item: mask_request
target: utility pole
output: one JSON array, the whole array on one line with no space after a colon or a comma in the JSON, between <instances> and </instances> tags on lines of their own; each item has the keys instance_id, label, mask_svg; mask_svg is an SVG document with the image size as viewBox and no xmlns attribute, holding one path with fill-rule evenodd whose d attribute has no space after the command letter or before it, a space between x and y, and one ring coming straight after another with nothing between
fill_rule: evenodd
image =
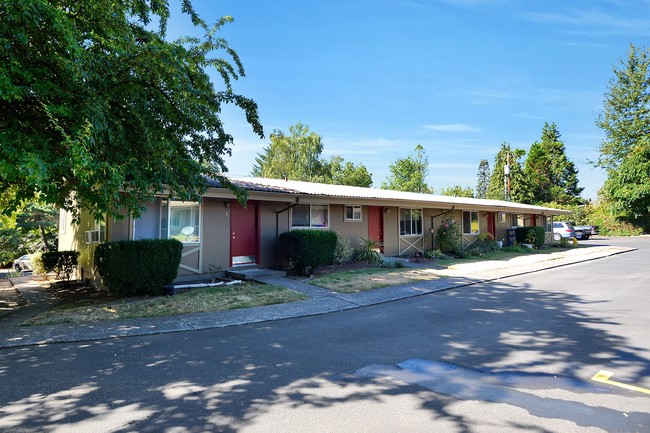
<instances>
[{"instance_id":1,"label":"utility pole","mask_svg":"<svg viewBox=\"0 0 650 433\"><path fill-rule=\"evenodd\" d=\"M505 165L504 166L504 193L505 199L506 201L510 201L510 193L511 189L510 180L510 153L508 150L507 155L507 160Z\"/></svg>"}]
</instances>

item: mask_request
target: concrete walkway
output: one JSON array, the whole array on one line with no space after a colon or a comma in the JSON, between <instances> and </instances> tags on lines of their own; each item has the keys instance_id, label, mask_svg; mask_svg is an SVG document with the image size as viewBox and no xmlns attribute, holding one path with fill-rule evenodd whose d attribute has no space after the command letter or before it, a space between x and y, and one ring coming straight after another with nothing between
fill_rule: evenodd
<instances>
[{"instance_id":1,"label":"concrete walkway","mask_svg":"<svg viewBox=\"0 0 650 433\"><path fill-rule=\"evenodd\" d=\"M635 250L631 248L607 246L596 246L545 255L520 256L506 261L484 261L457 265L443 272L447 277L433 280L388 287L352 294L340 294L311 285L304 281L284 277L271 273L267 275L261 274L256 279L263 282L285 287L308 295L311 299L297 302L244 309L161 317L40 326L18 326L25 320L51 307L56 301L38 278L22 277L11 279L15 288L27 299L28 304L0 318L0 347L14 347L61 342L73 342L224 327L323 314L352 309L466 286L474 284L602 258Z\"/></svg>"}]
</instances>

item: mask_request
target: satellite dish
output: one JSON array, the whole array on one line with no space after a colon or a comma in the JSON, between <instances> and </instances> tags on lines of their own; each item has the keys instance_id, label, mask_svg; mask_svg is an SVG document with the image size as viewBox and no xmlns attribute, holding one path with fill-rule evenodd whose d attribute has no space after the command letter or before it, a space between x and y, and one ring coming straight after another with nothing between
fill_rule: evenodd
<instances>
[{"instance_id":1,"label":"satellite dish","mask_svg":"<svg viewBox=\"0 0 650 433\"><path fill-rule=\"evenodd\" d=\"M183 228L182 227L181 232L182 234L188 236L194 233L194 227L192 226L187 226Z\"/></svg>"}]
</instances>

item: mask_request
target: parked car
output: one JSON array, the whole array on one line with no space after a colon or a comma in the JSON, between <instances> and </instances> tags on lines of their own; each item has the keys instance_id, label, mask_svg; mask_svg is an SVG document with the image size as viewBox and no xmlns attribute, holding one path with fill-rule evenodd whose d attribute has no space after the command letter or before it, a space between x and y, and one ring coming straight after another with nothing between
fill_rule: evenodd
<instances>
[{"instance_id":1,"label":"parked car","mask_svg":"<svg viewBox=\"0 0 650 433\"><path fill-rule=\"evenodd\" d=\"M587 240L593 233L594 235L592 226L588 225L577 225L573 222L568 222L573 228L575 232L575 235L576 239L581 240Z\"/></svg>"},{"instance_id":2,"label":"parked car","mask_svg":"<svg viewBox=\"0 0 650 433\"><path fill-rule=\"evenodd\" d=\"M14 260L13 265L14 269L17 271L21 271L25 270L29 271L33 270L32 263L32 255L30 254L26 254L28 255L24 255L19 258Z\"/></svg>"},{"instance_id":3,"label":"parked car","mask_svg":"<svg viewBox=\"0 0 650 433\"><path fill-rule=\"evenodd\" d=\"M576 236L575 230L572 225L568 222L553 222L553 237L554 241L558 242L563 238L572 238Z\"/></svg>"}]
</instances>

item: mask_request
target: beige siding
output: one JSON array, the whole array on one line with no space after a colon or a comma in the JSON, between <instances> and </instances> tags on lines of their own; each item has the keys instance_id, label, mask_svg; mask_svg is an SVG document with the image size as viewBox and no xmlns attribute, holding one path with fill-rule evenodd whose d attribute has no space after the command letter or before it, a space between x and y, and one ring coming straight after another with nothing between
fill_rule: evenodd
<instances>
[{"instance_id":1,"label":"beige siding","mask_svg":"<svg viewBox=\"0 0 650 433\"><path fill-rule=\"evenodd\" d=\"M399 207L384 207L384 254L388 256L395 256L399 255Z\"/></svg>"},{"instance_id":2,"label":"beige siding","mask_svg":"<svg viewBox=\"0 0 650 433\"><path fill-rule=\"evenodd\" d=\"M277 245L277 241L280 234L289 230L289 220L290 210L285 209L291 205L290 203L276 202L260 202L260 250L259 265L262 267L274 267L283 265L283 259L279 253Z\"/></svg>"},{"instance_id":3,"label":"beige siding","mask_svg":"<svg viewBox=\"0 0 650 433\"><path fill-rule=\"evenodd\" d=\"M207 198L202 201L202 239L203 249L202 272L207 272L210 265L224 269L230 268L230 224L229 205L229 200L208 199Z\"/></svg>"},{"instance_id":4,"label":"beige siding","mask_svg":"<svg viewBox=\"0 0 650 433\"><path fill-rule=\"evenodd\" d=\"M352 247L356 247L360 245L360 238L368 238L368 210L367 206L362 206L362 221L345 221L345 205L330 205L330 229L342 235L346 236L350 239Z\"/></svg>"}]
</instances>

